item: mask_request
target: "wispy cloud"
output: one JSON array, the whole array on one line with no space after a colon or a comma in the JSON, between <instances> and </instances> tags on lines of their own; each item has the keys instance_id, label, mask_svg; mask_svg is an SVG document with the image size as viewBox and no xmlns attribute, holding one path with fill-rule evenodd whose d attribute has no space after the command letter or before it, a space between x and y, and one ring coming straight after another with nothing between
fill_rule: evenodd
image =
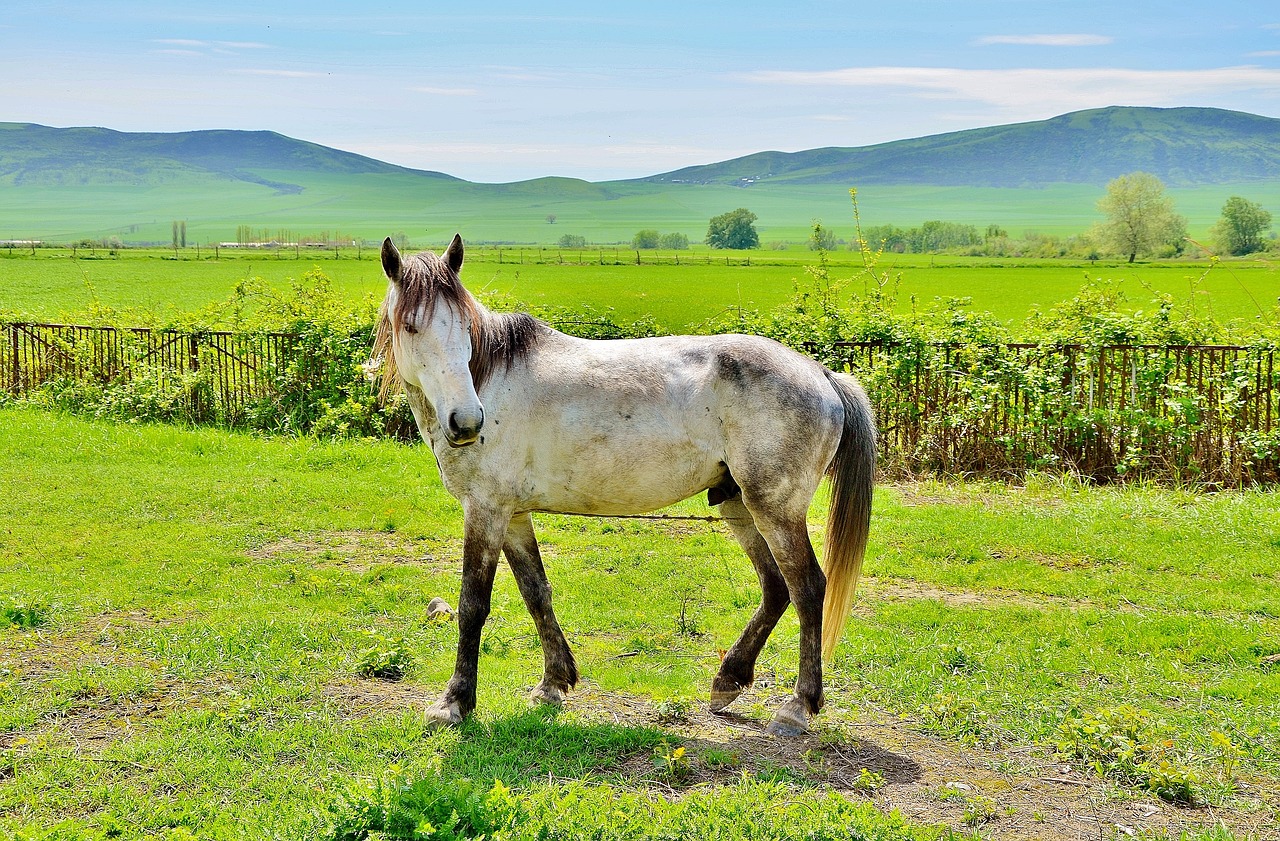
<instances>
[{"instance_id":1,"label":"wispy cloud","mask_svg":"<svg viewBox=\"0 0 1280 841\"><path fill-rule=\"evenodd\" d=\"M438 96L474 96L479 94L479 90L474 88L457 88L426 86L414 86L409 88L410 91L420 93Z\"/></svg>"},{"instance_id":2,"label":"wispy cloud","mask_svg":"<svg viewBox=\"0 0 1280 841\"><path fill-rule=\"evenodd\" d=\"M1025 34L1023 35L990 35L979 38L974 43L978 45L1022 45L1064 47L1098 46L1113 43L1114 37L1094 34Z\"/></svg>"},{"instance_id":3,"label":"wispy cloud","mask_svg":"<svg viewBox=\"0 0 1280 841\"><path fill-rule=\"evenodd\" d=\"M332 75L324 72L274 69L243 68L229 71L234 74L290 78L322 78Z\"/></svg>"},{"instance_id":4,"label":"wispy cloud","mask_svg":"<svg viewBox=\"0 0 1280 841\"><path fill-rule=\"evenodd\" d=\"M1265 50L1263 51L1258 51L1252 52L1245 54L1249 57L1280 57L1280 50Z\"/></svg>"},{"instance_id":5,"label":"wispy cloud","mask_svg":"<svg viewBox=\"0 0 1280 841\"><path fill-rule=\"evenodd\" d=\"M167 38L165 39L151 39L152 43L166 45L172 47L195 49L248 50L269 49L270 45L258 42L232 41L211 41L195 39Z\"/></svg>"},{"instance_id":6,"label":"wispy cloud","mask_svg":"<svg viewBox=\"0 0 1280 841\"><path fill-rule=\"evenodd\" d=\"M1184 104L1190 96L1244 91L1280 91L1280 69L1244 66L1194 70L1138 70L1119 68L1093 68L980 70L955 68L882 66L815 71L758 71L745 75L749 81L772 85L905 89L922 98L965 100L1014 109L1067 110L1117 104Z\"/></svg>"}]
</instances>

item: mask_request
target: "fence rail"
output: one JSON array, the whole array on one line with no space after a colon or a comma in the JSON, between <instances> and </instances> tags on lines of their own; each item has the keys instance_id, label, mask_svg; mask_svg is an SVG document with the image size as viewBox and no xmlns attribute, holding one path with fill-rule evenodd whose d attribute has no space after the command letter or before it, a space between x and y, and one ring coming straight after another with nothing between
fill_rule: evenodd
<instances>
[{"instance_id":1,"label":"fence rail","mask_svg":"<svg viewBox=\"0 0 1280 841\"><path fill-rule=\"evenodd\" d=\"M1280 479L1280 372L1274 348L1227 345L1170 346L1128 345L951 344L875 342L839 342L807 349L827 364L859 376L874 402L885 454L912 469L995 472L1058 466L1102 480L1130 473L1234 485Z\"/></svg>"},{"instance_id":2,"label":"fence rail","mask_svg":"<svg viewBox=\"0 0 1280 841\"><path fill-rule=\"evenodd\" d=\"M0 324L0 357L4 362L0 375L0 389L18 397L57 380L86 381L104 384L131 380L145 372L164 385L204 371L203 387L192 392L208 403L199 414L231 418L240 417L250 403L273 393L273 374L291 359L296 351L296 337L286 332L239 333L226 331L187 332L168 329L98 327L78 325L15 322Z\"/></svg>"},{"instance_id":3,"label":"fence rail","mask_svg":"<svg viewBox=\"0 0 1280 841\"><path fill-rule=\"evenodd\" d=\"M910 470L999 473L1038 468L1070 470L1102 480L1129 474L1233 485L1280 480L1280 372L1275 349L1226 345L1182 346L1132 345L939 344L924 342L834 342L805 348L830 367L858 375L874 401L886 463ZM254 403L273 397L286 367L319 378L327 373L304 358L298 335L279 332L182 331L27 323L0 323L0 390L18 397L60 380L109 385L149 377L160 384L198 380L186 399L206 401L194 415L237 422Z\"/></svg>"}]
</instances>

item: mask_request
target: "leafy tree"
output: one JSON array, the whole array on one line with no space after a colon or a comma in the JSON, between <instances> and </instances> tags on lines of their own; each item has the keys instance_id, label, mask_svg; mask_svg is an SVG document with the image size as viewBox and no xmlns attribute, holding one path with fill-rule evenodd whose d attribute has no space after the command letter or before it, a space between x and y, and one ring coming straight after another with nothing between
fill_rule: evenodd
<instances>
[{"instance_id":1,"label":"leafy tree","mask_svg":"<svg viewBox=\"0 0 1280 841\"><path fill-rule=\"evenodd\" d=\"M837 240L834 232L827 228L824 228L820 222L814 221L808 244L809 250L820 251L833 251L837 246Z\"/></svg>"},{"instance_id":2,"label":"leafy tree","mask_svg":"<svg viewBox=\"0 0 1280 841\"><path fill-rule=\"evenodd\" d=\"M672 250L685 250L689 248L689 240L688 236L682 233L674 232L662 235L660 245L662 248Z\"/></svg>"},{"instance_id":3,"label":"leafy tree","mask_svg":"<svg viewBox=\"0 0 1280 841\"><path fill-rule=\"evenodd\" d=\"M1150 173L1134 172L1117 178L1108 183L1104 197L1098 203L1098 207L1107 217L1098 227L1098 236L1105 248L1112 252L1126 255L1131 264L1137 255L1157 252L1162 246L1177 245L1186 235L1186 219L1174 211L1172 199L1165 193L1165 188L1160 179Z\"/></svg>"},{"instance_id":4,"label":"leafy tree","mask_svg":"<svg viewBox=\"0 0 1280 841\"><path fill-rule=\"evenodd\" d=\"M560 248L585 248L587 243L585 236L574 234L565 234L558 239L557 243Z\"/></svg>"},{"instance_id":5,"label":"leafy tree","mask_svg":"<svg viewBox=\"0 0 1280 841\"><path fill-rule=\"evenodd\" d=\"M1262 206L1238 196L1231 196L1223 207L1221 218L1212 228L1213 239L1219 249L1233 255L1242 255L1262 250L1264 246L1262 234L1270 228L1272 217Z\"/></svg>"},{"instance_id":6,"label":"leafy tree","mask_svg":"<svg viewBox=\"0 0 1280 841\"><path fill-rule=\"evenodd\" d=\"M632 246L636 249L655 249L659 247L660 241L660 233L655 229L643 229L634 234Z\"/></svg>"},{"instance_id":7,"label":"leafy tree","mask_svg":"<svg viewBox=\"0 0 1280 841\"><path fill-rule=\"evenodd\" d=\"M712 248L741 250L759 248L759 237L753 223L759 218L746 208L739 208L732 211L713 217L710 221L705 241Z\"/></svg>"},{"instance_id":8,"label":"leafy tree","mask_svg":"<svg viewBox=\"0 0 1280 841\"><path fill-rule=\"evenodd\" d=\"M546 218L547 224L555 224L557 218L556 214L547 214Z\"/></svg>"}]
</instances>

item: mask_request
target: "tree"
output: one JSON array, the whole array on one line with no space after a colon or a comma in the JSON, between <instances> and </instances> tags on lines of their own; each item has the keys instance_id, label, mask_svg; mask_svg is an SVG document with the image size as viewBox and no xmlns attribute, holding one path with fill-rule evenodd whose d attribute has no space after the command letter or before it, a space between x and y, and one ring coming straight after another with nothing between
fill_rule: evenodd
<instances>
[{"instance_id":1,"label":"tree","mask_svg":"<svg viewBox=\"0 0 1280 841\"><path fill-rule=\"evenodd\" d=\"M1223 207L1221 218L1212 228L1213 240L1220 250L1233 255L1242 255L1262 250L1264 246L1262 234L1270 228L1272 217L1262 206L1238 196L1231 196Z\"/></svg>"},{"instance_id":2,"label":"tree","mask_svg":"<svg viewBox=\"0 0 1280 841\"><path fill-rule=\"evenodd\" d=\"M556 214L552 213L553 214L547 214L546 219L547 223L551 224L555 224L557 218Z\"/></svg>"},{"instance_id":3,"label":"tree","mask_svg":"<svg viewBox=\"0 0 1280 841\"><path fill-rule=\"evenodd\" d=\"M1163 246L1180 244L1186 233L1186 220L1174 211L1172 199L1166 195L1163 183L1153 174L1142 172L1134 172L1117 178L1108 183L1104 197L1098 203L1098 207L1107 217L1099 226L1098 235L1104 246L1112 252L1126 255L1131 264L1138 254L1149 254L1157 251Z\"/></svg>"},{"instance_id":4,"label":"tree","mask_svg":"<svg viewBox=\"0 0 1280 841\"><path fill-rule=\"evenodd\" d=\"M832 251L837 247L838 243L834 232L827 228L824 228L820 222L814 221L810 237L808 243L808 249L816 251Z\"/></svg>"},{"instance_id":5,"label":"tree","mask_svg":"<svg viewBox=\"0 0 1280 841\"><path fill-rule=\"evenodd\" d=\"M759 237L753 223L759 218L746 208L740 208L714 217L710 221L705 241L710 247L718 249L753 249L759 247Z\"/></svg>"},{"instance_id":6,"label":"tree","mask_svg":"<svg viewBox=\"0 0 1280 841\"><path fill-rule=\"evenodd\" d=\"M642 229L636 233L633 239L633 248L638 250L643 249L655 249L659 247L660 241L660 233L655 229Z\"/></svg>"},{"instance_id":7,"label":"tree","mask_svg":"<svg viewBox=\"0 0 1280 841\"><path fill-rule=\"evenodd\" d=\"M585 248L587 243L585 236L574 234L564 234L559 239L557 243L559 247L577 249Z\"/></svg>"},{"instance_id":8,"label":"tree","mask_svg":"<svg viewBox=\"0 0 1280 841\"><path fill-rule=\"evenodd\" d=\"M689 239L687 235L677 232L662 235L660 242L660 247L671 250L685 250L689 248Z\"/></svg>"}]
</instances>

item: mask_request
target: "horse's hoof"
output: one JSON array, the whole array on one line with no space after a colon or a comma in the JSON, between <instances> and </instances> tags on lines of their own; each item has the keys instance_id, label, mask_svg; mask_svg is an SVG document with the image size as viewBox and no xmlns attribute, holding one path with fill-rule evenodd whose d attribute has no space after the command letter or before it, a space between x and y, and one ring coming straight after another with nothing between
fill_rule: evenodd
<instances>
[{"instance_id":1,"label":"horse's hoof","mask_svg":"<svg viewBox=\"0 0 1280 841\"><path fill-rule=\"evenodd\" d=\"M784 704L776 713L766 729L767 734L775 737L790 738L802 735L808 732L808 718L801 702L793 697Z\"/></svg>"},{"instance_id":2,"label":"horse's hoof","mask_svg":"<svg viewBox=\"0 0 1280 841\"><path fill-rule=\"evenodd\" d=\"M530 692L529 698L532 703L549 705L558 707L563 705L566 696L564 691L557 687L541 682Z\"/></svg>"},{"instance_id":3,"label":"horse's hoof","mask_svg":"<svg viewBox=\"0 0 1280 841\"><path fill-rule=\"evenodd\" d=\"M456 701L446 703L442 698L426 709L424 717L428 729L432 731L455 726L462 722L463 716L460 706Z\"/></svg>"},{"instance_id":4,"label":"horse's hoof","mask_svg":"<svg viewBox=\"0 0 1280 841\"><path fill-rule=\"evenodd\" d=\"M709 711L714 714L721 712L740 696L746 687L730 680L717 677L713 682L710 698Z\"/></svg>"}]
</instances>

